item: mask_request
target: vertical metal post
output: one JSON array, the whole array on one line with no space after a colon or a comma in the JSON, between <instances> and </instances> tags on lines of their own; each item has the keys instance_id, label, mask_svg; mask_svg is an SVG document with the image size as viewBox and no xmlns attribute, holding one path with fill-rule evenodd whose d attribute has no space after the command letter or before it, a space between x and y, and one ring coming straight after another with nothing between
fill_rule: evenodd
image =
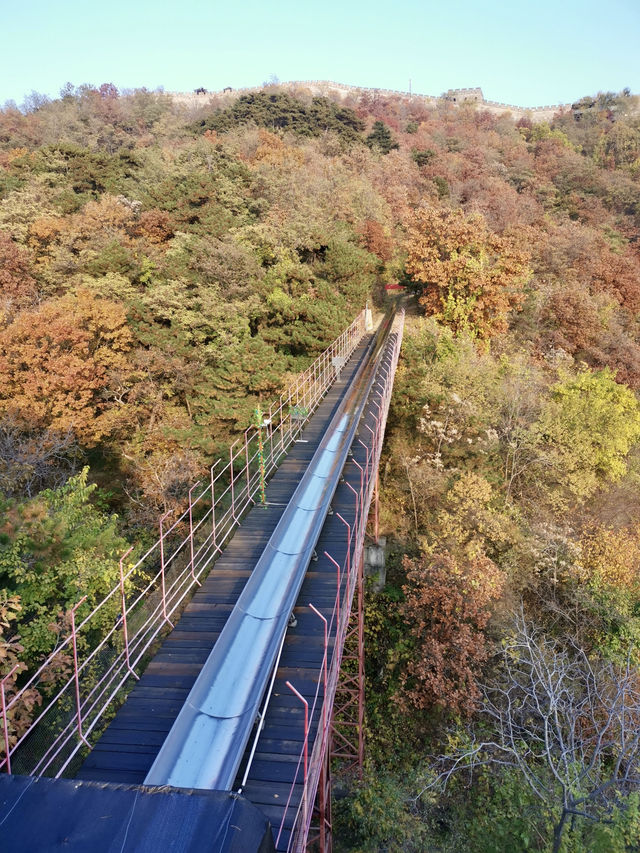
<instances>
[{"instance_id":1,"label":"vertical metal post","mask_svg":"<svg viewBox=\"0 0 640 853\"><path fill-rule=\"evenodd\" d=\"M273 465L274 463L273 437L273 417L272 408L270 405L269 412L269 430L268 432L270 444L270 464Z\"/></svg>"},{"instance_id":2,"label":"vertical metal post","mask_svg":"<svg viewBox=\"0 0 640 853\"><path fill-rule=\"evenodd\" d=\"M361 439L357 439L365 451L365 466L366 478L365 489L368 489L369 484L370 480L369 459L369 448ZM365 424L370 431L373 436L373 430Z\"/></svg>"},{"instance_id":3,"label":"vertical metal post","mask_svg":"<svg viewBox=\"0 0 640 853\"><path fill-rule=\"evenodd\" d=\"M353 493L355 497L355 523L354 525L356 530L358 529L358 525L360 512L359 506L360 502L360 497L357 491L353 487L350 483L346 482L345 484Z\"/></svg>"},{"instance_id":4,"label":"vertical metal post","mask_svg":"<svg viewBox=\"0 0 640 853\"><path fill-rule=\"evenodd\" d=\"M77 608L83 604L87 597L86 594L77 604L72 607L70 612L71 616L71 624L72 642L74 665L74 672L76 707L77 723L79 738L88 746L90 746L83 734L82 727L82 718L80 693L79 670L77 648L77 637L75 621L75 615Z\"/></svg>"},{"instance_id":5,"label":"vertical metal post","mask_svg":"<svg viewBox=\"0 0 640 853\"><path fill-rule=\"evenodd\" d=\"M245 466L247 489L247 501L251 500L250 476L249 461L248 434L249 430L246 430L244 434L245 456Z\"/></svg>"},{"instance_id":6,"label":"vertical metal post","mask_svg":"<svg viewBox=\"0 0 640 853\"><path fill-rule=\"evenodd\" d=\"M262 506L266 506L265 479L265 461L264 457L263 428L263 414L260 406L258 406L255 413L256 417L256 423L258 442L259 481L260 498Z\"/></svg>"},{"instance_id":7,"label":"vertical metal post","mask_svg":"<svg viewBox=\"0 0 640 853\"><path fill-rule=\"evenodd\" d=\"M368 448L368 456L367 460L368 466L368 475L367 479L369 484L373 471L373 459L375 451L377 444L377 436L373 429L367 424L365 424L365 428L368 429L371 434L372 439L372 444L370 450L370 454Z\"/></svg>"},{"instance_id":8,"label":"vertical metal post","mask_svg":"<svg viewBox=\"0 0 640 853\"><path fill-rule=\"evenodd\" d=\"M357 574L358 582L358 656L358 774L361 781L363 777L364 753L364 716L365 704L364 697L365 683L364 660L364 566L363 556L361 552L359 561Z\"/></svg>"},{"instance_id":9,"label":"vertical metal post","mask_svg":"<svg viewBox=\"0 0 640 853\"><path fill-rule=\"evenodd\" d=\"M123 634L125 649L125 659L127 668L137 681L139 677L132 668L130 662L128 639L128 631L126 606L125 583L123 563L126 558L132 551L134 546L131 546L127 552L120 558L119 565L119 573L121 600L121 607L123 630Z\"/></svg>"},{"instance_id":10,"label":"vertical metal post","mask_svg":"<svg viewBox=\"0 0 640 853\"><path fill-rule=\"evenodd\" d=\"M161 518L159 523L160 531L160 543L161 565L161 584L162 606L163 619L168 622L173 628L173 625L169 619L167 614L166 601L165 565L164 548L164 539L163 524L165 520L172 512L172 510L168 510Z\"/></svg>"},{"instance_id":11,"label":"vertical metal post","mask_svg":"<svg viewBox=\"0 0 640 853\"><path fill-rule=\"evenodd\" d=\"M307 806L307 788L308 766L308 734L309 730L308 715L308 702L293 686L289 681L286 681L286 685L304 705L304 771L303 804L303 826L306 826Z\"/></svg>"},{"instance_id":12,"label":"vertical metal post","mask_svg":"<svg viewBox=\"0 0 640 853\"><path fill-rule=\"evenodd\" d=\"M327 691L328 648L328 620L313 604L309 603L310 609L323 621L324 631L324 646L323 669L323 700L322 717L323 721L322 736L323 741L327 734L326 727L326 713Z\"/></svg>"},{"instance_id":13,"label":"vertical metal post","mask_svg":"<svg viewBox=\"0 0 640 853\"><path fill-rule=\"evenodd\" d=\"M319 373L318 366L315 361L313 367L314 391L314 405L318 402L319 398L318 387L319 387L318 374Z\"/></svg>"},{"instance_id":14,"label":"vertical metal post","mask_svg":"<svg viewBox=\"0 0 640 853\"><path fill-rule=\"evenodd\" d=\"M379 538L379 472L377 467L374 488L374 538L377 545Z\"/></svg>"},{"instance_id":15,"label":"vertical metal post","mask_svg":"<svg viewBox=\"0 0 640 853\"><path fill-rule=\"evenodd\" d=\"M235 502L234 479L234 464L233 449L237 441L230 446L230 476L231 480L230 484L231 498L231 507L233 520L237 523L237 520L235 516Z\"/></svg>"},{"instance_id":16,"label":"vertical metal post","mask_svg":"<svg viewBox=\"0 0 640 853\"><path fill-rule=\"evenodd\" d=\"M9 729L6 704L5 687L5 681L12 677L15 672L19 668L20 664L15 664L11 671L0 680L0 697L2 717L5 749L7 772L10 776L11 772L10 747Z\"/></svg>"},{"instance_id":17,"label":"vertical metal post","mask_svg":"<svg viewBox=\"0 0 640 853\"><path fill-rule=\"evenodd\" d=\"M201 481L197 481L189 490L188 496L189 504L189 529L190 551L190 563L191 575L194 582L201 586L201 584L195 576L194 565L194 534L192 508L193 510L192 494L193 490L199 485Z\"/></svg>"},{"instance_id":18,"label":"vertical metal post","mask_svg":"<svg viewBox=\"0 0 640 853\"><path fill-rule=\"evenodd\" d=\"M350 573L351 566L351 526L340 514L336 512L336 517L346 526L347 530L347 572L349 579L351 572Z\"/></svg>"},{"instance_id":19,"label":"vertical metal post","mask_svg":"<svg viewBox=\"0 0 640 853\"><path fill-rule=\"evenodd\" d=\"M210 471L211 483L211 496L212 518L212 539L214 548L217 548L216 539L216 528L215 505L215 489L214 470L219 463L220 460L216 460Z\"/></svg>"},{"instance_id":20,"label":"vertical metal post","mask_svg":"<svg viewBox=\"0 0 640 853\"><path fill-rule=\"evenodd\" d=\"M280 432L280 436L281 454L284 453L284 430L285 426L284 421L285 416L284 415L283 402L281 397L280 408L279 406L280 416L280 422L279 426Z\"/></svg>"},{"instance_id":21,"label":"vertical metal post","mask_svg":"<svg viewBox=\"0 0 640 853\"><path fill-rule=\"evenodd\" d=\"M330 768L330 751L327 743L322 760L322 765L319 783L318 809L319 817L319 848L322 853L331 853L332 845L331 789Z\"/></svg>"},{"instance_id":22,"label":"vertical metal post","mask_svg":"<svg viewBox=\"0 0 640 853\"><path fill-rule=\"evenodd\" d=\"M352 460L360 472L360 503L362 504L364 501L364 468L354 459Z\"/></svg>"},{"instance_id":23,"label":"vertical metal post","mask_svg":"<svg viewBox=\"0 0 640 853\"><path fill-rule=\"evenodd\" d=\"M376 424L375 441L375 449L377 454L380 448L381 444L381 406L375 400L371 400L371 405L375 406L378 410L378 415L375 415L372 411L371 413L373 417Z\"/></svg>"},{"instance_id":24,"label":"vertical metal post","mask_svg":"<svg viewBox=\"0 0 640 853\"><path fill-rule=\"evenodd\" d=\"M336 568L337 572L337 582L336 605L336 637L340 637L340 613L341 609L340 605L341 589L341 567L325 550L324 554Z\"/></svg>"}]
</instances>

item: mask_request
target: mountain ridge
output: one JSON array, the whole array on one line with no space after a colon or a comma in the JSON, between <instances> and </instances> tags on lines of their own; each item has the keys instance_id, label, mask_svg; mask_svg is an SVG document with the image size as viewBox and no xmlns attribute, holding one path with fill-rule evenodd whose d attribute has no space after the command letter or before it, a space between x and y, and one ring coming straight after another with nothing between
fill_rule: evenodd
<instances>
[{"instance_id":1,"label":"mountain ridge","mask_svg":"<svg viewBox=\"0 0 640 853\"><path fill-rule=\"evenodd\" d=\"M444 95L438 96L374 87L354 86L333 81L308 80L306 81L290 81L258 86L237 88L227 87L220 91L195 90L194 92L169 93L174 100L189 106L200 106L205 104L207 98L229 95L233 97L270 88L291 91L304 89L316 96L338 96L342 100L349 96L368 92L386 96L398 96L422 102L430 106L434 106L445 101L459 107L461 103L476 103L478 107L495 114L510 113L517 119L528 117L533 121L541 122L551 120L558 111L571 109L571 103L528 107L524 107L475 97L472 101L464 97L464 93L473 92L482 94L481 89L461 89L449 90ZM459 102L453 99L454 93L462 93L463 99Z\"/></svg>"}]
</instances>

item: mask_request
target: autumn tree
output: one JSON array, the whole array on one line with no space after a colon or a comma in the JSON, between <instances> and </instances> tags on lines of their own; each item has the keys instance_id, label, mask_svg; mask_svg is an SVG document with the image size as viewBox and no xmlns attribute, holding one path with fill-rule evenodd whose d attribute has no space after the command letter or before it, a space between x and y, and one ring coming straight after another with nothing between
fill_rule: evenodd
<instances>
[{"instance_id":1,"label":"autumn tree","mask_svg":"<svg viewBox=\"0 0 640 853\"><path fill-rule=\"evenodd\" d=\"M615 382L613 374L606 368L600 371L585 370L573 376L565 374L552 388L537 420L530 428L530 438L537 450L537 461L531 466L530 475L547 482L548 495L560 505L569 500L583 501L595 493L601 485L620 480L627 470L627 457L632 447L640 441L640 404L631 390Z\"/></svg>"},{"instance_id":2,"label":"autumn tree","mask_svg":"<svg viewBox=\"0 0 640 853\"><path fill-rule=\"evenodd\" d=\"M467 560L459 559L444 551L430 557L426 555L414 561L405 558L408 584L404 587L406 598L402 608L403 617L409 629L412 652L401 680L400 700L405 708L426 709L437 706L467 715L473 713L480 696L478 678L488 653L484 632L491 614L490 605L501 595L505 581L505 574L487 556L477 555Z\"/></svg>"},{"instance_id":3,"label":"autumn tree","mask_svg":"<svg viewBox=\"0 0 640 853\"><path fill-rule=\"evenodd\" d=\"M104 403L101 396L112 370L126 370L126 353L131 348L132 340L122 306L109 300L98 299L87 291L48 301L38 308L21 312L10 325L0 332L0 412L11 414L30 427L50 428L63 434L70 428L83 444L90 446L100 439L109 427L103 417Z\"/></svg>"},{"instance_id":4,"label":"autumn tree","mask_svg":"<svg viewBox=\"0 0 640 853\"><path fill-rule=\"evenodd\" d=\"M377 220L366 219L362 228L362 240L367 250L378 257L385 263L391 259L393 251L393 241L385 232L381 224Z\"/></svg>"},{"instance_id":5,"label":"autumn tree","mask_svg":"<svg viewBox=\"0 0 640 853\"><path fill-rule=\"evenodd\" d=\"M573 602L586 613L583 631L585 646L593 647L610 658L619 659L631 645L634 650L630 658L637 665L640 640L640 615L638 608L640 601L640 528L620 529L593 523L585 530L577 544L575 561L571 569L574 586Z\"/></svg>"},{"instance_id":6,"label":"autumn tree","mask_svg":"<svg viewBox=\"0 0 640 853\"><path fill-rule=\"evenodd\" d=\"M2 313L6 317L13 315L16 311L33 304L37 297L37 286L33 274L30 257L26 251L12 240L11 236L0 229L0 322L2 322Z\"/></svg>"},{"instance_id":7,"label":"autumn tree","mask_svg":"<svg viewBox=\"0 0 640 853\"><path fill-rule=\"evenodd\" d=\"M6 413L0 420L0 493L7 497L26 495L32 497L43 488L62 485L71 474L75 473L80 455L80 450L71 426L63 433L50 428L34 429L26 426L20 419Z\"/></svg>"},{"instance_id":8,"label":"autumn tree","mask_svg":"<svg viewBox=\"0 0 640 853\"><path fill-rule=\"evenodd\" d=\"M484 477L470 471L462 474L446 494L434 528L439 543L446 543L449 550L470 559L480 557L486 553L495 554L505 542L513 540L515 533L514 527L506 514L495 507L496 495L490 484Z\"/></svg>"},{"instance_id":9,"label":"autumn tree","mask_svg":"<svg viewBox=\"0 0 640 853\"><path fill-rule=\"evenodd\" d=\"M514 237L497 235L490 232L483 217L475 214L467 216L460 210L441 210L422 206L415 213L409 227L407 271L419 289L421 303L427 312L458 332L468 331L481 338L488 338L495 334L506 330L509 311L521 307L523 300L523 288L529 276L527 255Z\"/></svg>"},{"instance_id":10,"label":"autumn tree","mask_svg":"<svg viewBox=\"0 0 640 853\"><path fill-rule=\"evenodd\" d=\"M608 585L622 588L636 595L640 594L640 528L634 531L620 530L618 531L606 526L595 526L586 531L581 541L579 564L581 579L595 586Z\"/></svg>"}]
</instances>

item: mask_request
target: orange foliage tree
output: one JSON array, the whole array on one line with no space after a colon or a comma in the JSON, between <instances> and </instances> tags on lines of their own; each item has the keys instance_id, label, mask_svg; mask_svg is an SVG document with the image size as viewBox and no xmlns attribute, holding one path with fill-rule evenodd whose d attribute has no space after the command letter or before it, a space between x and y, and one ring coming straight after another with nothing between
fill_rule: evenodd
<instances>
[{"instance_id":1,"label":"orange foliage tree","mask_svg":"<svg viewBox=\"0 0 640 853\"><path fill-rule=\"evenodd\" d=\"M362 241L366 249L373 254L380 258L381 261L386 262L391 259L393 252L393 242L391 238L385 234L384 228L378 221L371 219L366 219L362 227Z\"/></svg>"},{"instance_id":2,"label":"orange foliage tree","mask_svg":"<svg viewBox=\"0 0 640 853\"><path fill-rule=\"evenodd\" d=\"M480 697L477 681L481 664L488 658L484 630L490 617L490 604L501 595L505 582L505 574L487 557L481 554L466 561L458 560L447 551L412 561L405 557L404 565L409 583L404 588L406 599L403 605L403 617L407 624L415 648L402 676L399 698L400 706L426 710L436 705L467 715L473 712Z\"/></svg>"},{"instance_id":3,"label":"orange foliage tree","mask_svg":"<svg viewBox=\"0 0 640 853\"><path fill-rule=\"evenodd\" d=\"M124 309L120 304L81 291L77 295L71 294L47 302L35 309L21 311L11 324L0 332L0 413L10 413L32 428L49 428L62 432L70 430L88 447L100 439L108 428L102 415L105 404L101 396L112 370L127 371L126 354L132 344Z\"/></svg>"},{"instance_id":4,"label":"orange foliage tree","mask_svg":"<svg viewBox=\"0 0 640 853\"><path fill-rule=\"evenodd\" d=\"M6 232L0 231L0 309L7 315L34 302L37 294L36 282L32 275L30 260L29 256Z\"/></svg>"},{"instance_id":5,"label":"orange foliage tree","mask_svg":"<svg viewBox=\"0 0 640 853\"><path fill-rule=\"evenodd\" d=\"M494 234L489 230L483 217L477 213L467 217L461 210L438 209L423 207L416 211L409 225L407 271L414 281L421 286L420 302L427 312L458 332L468 331L483 339L506 330L508 311L521 306L523 299L523 287L529 276L527 254L514 236Z\"/></svg>"}]
</instances>

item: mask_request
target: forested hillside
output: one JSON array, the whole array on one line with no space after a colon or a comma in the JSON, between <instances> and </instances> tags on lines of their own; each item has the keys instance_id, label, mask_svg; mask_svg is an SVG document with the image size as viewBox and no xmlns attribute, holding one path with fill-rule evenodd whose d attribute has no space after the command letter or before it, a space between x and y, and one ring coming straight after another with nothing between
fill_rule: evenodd
<instances>
[{"instance_id":1,"label":"forested hillside","mask_svg":"<svg viewBox=\"0 0 640 853\"><path fill-rule=\"evenodd\" d=\"M633 851L639 844L640 600L640 119L636 98L626 93L585 97L549 125L443 102L434 108L369 92L338 102L275 88L190 110L163 94L104 86L66 87L55 102L34 95L21 111L10 105L0 112L0 605L2 674L20 662L23 673L56 645L70 606L86 593L87 607L113 585L123 551L154 536L158 514L184 506L188 488L248 424L259 401L268 402L340 332L368 299L383 304L385 283L400 281L413 294L383 460L383 527L389 543L387 586L367 600L368 766L364 784L349 783L336 811L342 850ZM24 706L13 720L17 733L31 710Z\"/></svg>"}]
</instances>

